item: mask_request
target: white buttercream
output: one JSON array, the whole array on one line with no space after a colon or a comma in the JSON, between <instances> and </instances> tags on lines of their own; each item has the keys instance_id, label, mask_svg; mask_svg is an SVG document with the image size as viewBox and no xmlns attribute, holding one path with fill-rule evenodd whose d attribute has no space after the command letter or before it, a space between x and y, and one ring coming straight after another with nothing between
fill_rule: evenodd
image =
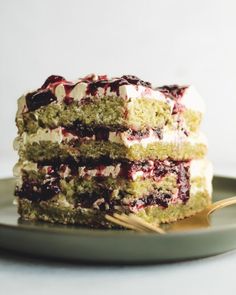
<instances>
[{"instance_id":1,"label":"white buttercream","mask_svg":"<svg viewBox=\"0 0 236 295\"><path fill-rule=\"evenodd\" d=\"M102 169L96 168L98 169L88 169L85 167L80 167L78 171L78 176L83 177L87 176L91 177L100 176L108 177L110 176L114 178L115 178L119 175L121 167L120 169L120 166L122 165L118 164L116 165L112 165L106 166Z\"/></svg>"},{"instance_id":2,"label":"white buttercream","mask_svg":"<svg viewBox=\"0 0 236 295\"><path fill-rule=\"evenodd\" d=\"M64 132L63 133L64 129L63 127L59 127L54 129L44 128L39 128L36 133L32 134L28 134L27 132L22 133L22 135L17 137L14 141L14 142L13 146L15 150L18 150L20 146L21 147L27 144L31 144L35 142L45 141L49 141L53 143L57 143L59 144L63 141L69 141L73 139L77 139L79 137L68 132Z\"/></svg>"},{"instance_id":3,"label":"white buttercream","mask_svg":"<svg viewBox=\"0 0 236 295\"><path fill-rule=\"evenodd\" d=\"M70 97L74 98L75 101L79 101L83 98L87 96L86 95L87 84L83 82L80 82L76 84L72 90L69 95Z\"/></svg>"},{"instance_id":4,"label":"white buttercream","mask_svg":"<svg viewBox=\"0 0 236 295\"><path fill-rule=\"evenodd\" d=\"M38 164L30 161L22 161L17 163L16 163L14 167L13 168L13 174L15 177L19 177L21 174L21 172L22 170L27 171L38 171L37 165Z\"/></svg>"},{"instance_id":5,"label":"white buttercream","mask_svg":"<svg viewBox=\"0 0 236 295\"><path fill-rule=\"evenodd\" d=\"M113 165L106 166L104 170L102 171L102 175L106 177L111 176L114 178L117 177L120 171L120 164L116 164L118 165L112 166Z\"/></svg>"},{"instance_id":6,"label":"white buttercream","mask_svg":"<svg viewBox=\"0 0 236 295\"><path fill-rule=\"evenodd\" d=\"M204 177L206 180L206 189L208 190L209 194L212 194L212 184L213 172L213 168L212 163L205 159L202 160L193 160L191 161L190 170L190 174L192 178L195 177ZM194 188L194 193L197 189L199 192L199 189L202 190L202 188Z\"/></svg>"},{"instance_id":7,"label":"white buttercream","mask_svg":"<svg viewBox=\"0 0 236 295\"><path fill-rule=\"evenodd\" d=\"M57 98L58 102L62 102L66 95L65 89L63 85L64 84L59 84L55 89L55 95Z\"/></svg>"},{"instance_id":8,"label":"white buttercream","mask_svg":"<svg viewBox=\"0 0 236 295\"><path fill-rule=\"evenodd\" d=\"M165 97L160 91L151 89L152 88L145 87L141 85L135 86L137 85L123 85L119 87L119 92L120 96L127 99L128 98L146 98L159 100L164 101L166 101Z\"/></svg>"},{"instance_id":9,"label":"white buttercream","mask_svg":"<svg viewBox=\"0 0 236 295\"><path fill-rule=\"evenodd\" d=\"M132 180L135 180L140 177L141 179L143 177L144 173L143 171L134 171L136 172L132 173L131 178L132 176Z\"/></svg>"},{"instance_id":10,"label":"white buttercream","mask_svg":"<svg viewBox=\"0 0 236 295\"><path fill-rule=\"evenodd\" d=\"M190 85L185 91L183 96L180 101L181 104L184 105L187 109L191 109L195 111L200 111L198 112L204 113L205 111L205 104L202 98L196 90L194 86L192 85Z\"/></svg>"},{"instance_id":11,"label":"white buttercream","mask_svg":"<svg viewBox=\"0 0 236 295\"><path fill-rule=\"evenodd\" d=\"M163 133L163 137L161 140L156 133L151 130L149 136L143 138L139 140L129 140L130 135L128 131L122 132L109 132L109 136L108 140L111 142L122 144L129 148L134 145L138 144L146 148L149 144L158 142L165 143L178 143L178 144L186 142L193 144L202 143L207 145L207 139L203 133L191 134L190 136L186 136L183 131L173 131L167 130ZM73 139L78 139L78 136L72 134L68 132L63 132L65 128L61 127L53 129L43 128L39 128L35 134L29 134L25 132L20 136L17 137L14 142L14 149L18 150L20 146L27 144L31 144L35 142L45 141L49 141L53 143L57 143L59 144L63 141L69 141ZM86 137L83 139L95 140L95 136L90 137Z\"/></svg>"},{"instance_id":12,"label":"white buttercream","mask_svg":"<svg viewBox=\"0 0 236 295\"><path fill-rule=\"evenodd\" d=\"M160 91L139 85L123 85L118 88L119 97L121 97L124 99L128 99L143 98L160 100L162 101L166 101L165 97ZM80 81L73 89L70 93L69 96L75 99L75 100L79 100L85 97L92 97L94 96L90 94L86 94L87 87L87 83L81 82ZM117 92L111 91L111 87L107 87L106 89L102 87L98 87L97 91L95 96L99 97L108 96L117 96Z\"/></svg>"},{"instance_id":13,"label":"white buttercream","mask_svg":"<svg viewBox=\"0 0 236 295\"><path fill-rule=\"evenodd\" d=\"M38 171L37 166L37 164L29 161L24 161L16 163L14 167L13 168L13 175L16 179L16 185L17 187L21 187L23 183L22 174L22 170L27 171Z\"/></svg>"},{"instance_id":14,"label":"white buttercream","mask_svg":"<svg viewBox=\"0 0 236 295\"><path fill-rule=\"evenodd\" d=\"M151 130L149 136L145 137L140 140L128 140L129 136L128 132L110 132L109 135L109 141L112 142L123 144L128 147L130 147L136 144L140 144L142 146L146 148L148 144L159 142L164 143L179 143L188 142L192 144L201 143L208 145L207 144L207 140L204 134L203 133L193 134L189 136L187 136L181 131L165 131L163 134L163 138L161 139L158 137L156 133Z\"/></svg>"}]
</instances>

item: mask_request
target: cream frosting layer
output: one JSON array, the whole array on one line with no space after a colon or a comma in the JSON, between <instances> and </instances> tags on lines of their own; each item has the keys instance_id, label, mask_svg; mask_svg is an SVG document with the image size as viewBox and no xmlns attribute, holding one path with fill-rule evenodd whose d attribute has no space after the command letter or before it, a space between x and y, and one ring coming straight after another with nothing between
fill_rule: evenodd
<instances>
[{"instance_id":1,"label":"cream frosting layer","mask_svg":"<svg viewBox=\"0 0 236 295\"><path fill-rule=\"evenodd\" d=\"M201 112L201 113L205 113L205 104L202 98L198 92L197 91L194 85L191 85L187 87L181 99L180 98L180 103L186 107L188 109L189 109Z\"/></svg>"},{"instance_id":2,"label":"cream frosting layer","mask_svg":"<svg viewBox=\"0 0 236 295\"><path fill-rule=\"evenodd\" d=\"M202 143L207 145L207 139L203 133L195 133L188 136L182 131L174 131L165 129L163 133L163 138L160 139L156 133L151 129L148 136L140 139L130 139L130 135L128 131L122 132L109 132L108 141L124 145L129 148L134 145L138 144L146 148L149 144L158 142L165 143L180 143L187 142L193 144ZM63 142L68 142L71 140L81 139L86 140L95 140L95 135L88 137L79 138L78 136L69 132L63 127L59 127L54 129L44 128L39 128L36 133L32 134L28 134L26 131L16 138L14 142L14 149L19 151L19 148L24 148L25 145L30 144L37 142L44 141L49 141L53 143L61 144Z\"/></svg>"},{"instance_id":3,"label":"cream frosting layer","mask_svg":"<svg viewBox=\"0 0 236 295\"><path fill-rule=\"evenodd\" d=\"M57 103L62 103L66 96L72 98L76 102L78 102L84 98L93 97L105 97L103 96L112 97L117 97L116 92L111 90L111 87L106 88L106 89L99 87L96 95L88 94L86 93L87 89L87 84L81 81L75 83L75 85L70 91L66 92L63 82L55 87L48 87L57 98ZM122 99L128 100L129 104L135 99L140 98L153 99L161 101L166 102L170 105L172 111L174 102L166 99L164 95L160 91L139 85L123 85L119 87L119 97L124 98ZM21 96L18 100L18 105L17 116L19 116L23 113L28 111L26 100L26 95L34 91L30 91Z\"/></svg>"},{"instance_id":4,"label":"cream frosting layer","mask_svg":"<svg viewBox=\"0 0 236 295\"><path fill-rule=\"evenodd\" d=\"M206 160L195 160L191 161L190 169L190 173L191 177L204 177L206 180L206 188L196 188L198 187L191 188L191 191L193 194L197 192L197 191L201 191L205 189L209 192L210 196L212 193L212 185L213 171L213 167L211 162L205 159Z\"/></svg>"},{"instance_id":5,"label":"cream frosting layer","mask_svg":"<svg viewBox=\"0 0 236 295\"><path fill-rule=\"evenodd\" d=\"M98 87L95 95L87 92L88 87L88 83L83 79L79 79L71 82L65 81L50 84L44 89L49 89L55 95L57 99L57 103L62 103L65 98L69 97L76 102L78 102L87 97L102 97L106 96L115 97L119 96L126 100L131 104L133 100L140 98L152 99L159 100L165 102L170 106L171 111L175 103L174 100L166 97L162 92L157 89L155 89L141 85L120 85L117 90L113 90L110 86L106 87ZM203 113L204 113L205 109L205 105L203 100L196 90L194 86L191 85L186 87L183 95L179 101L182 105L189 109ZM18 100L18 104L17 117L23 113L28 111L26 100L26 95L35 91L31 91L21 96ZM94 82L98 81L99 76L94 75L93 80ZM115 81L120 78L112 78L108 81Z\"/></svg>"}]
</instances>

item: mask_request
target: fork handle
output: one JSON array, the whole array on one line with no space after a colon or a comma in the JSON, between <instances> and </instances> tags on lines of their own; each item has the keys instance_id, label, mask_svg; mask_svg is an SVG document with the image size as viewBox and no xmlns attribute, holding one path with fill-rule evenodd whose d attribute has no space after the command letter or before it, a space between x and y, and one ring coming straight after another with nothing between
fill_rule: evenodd
<instances>
[{"instance_id":1,"label":"fork handle","mask_svg":"<svg viewBox=\"0 0 236 295\"><path fill-rule=\"evenodd\" d=\"M212 204L207 208L208 212L207 211L208 215L215 211L215 210L223 208L231 205L236 204L236 196L229 198L218 201Z\"/></svg>"}]
</instances>

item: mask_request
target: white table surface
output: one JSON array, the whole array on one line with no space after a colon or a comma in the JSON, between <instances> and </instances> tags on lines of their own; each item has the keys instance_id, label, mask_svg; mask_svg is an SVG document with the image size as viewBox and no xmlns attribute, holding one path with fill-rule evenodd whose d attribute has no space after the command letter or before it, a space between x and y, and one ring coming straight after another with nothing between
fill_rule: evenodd
<instances>
[{"instance_id":1,"label":"white table surface","mask_svg":"<svg viewBox=\"0 0 236 295\"><path fill-rule=\"evenodd\" d=\"M84 294L82 295L91 294L127 294L132 292L134 294L144 294L148 292L152 294L231 294L236 295L236 251L231 252L208 258L184 262L157 265L141 266L90 266L57 262L50 262L42 260L22 257L0 251L0 294L51 294ZM5 177L10 175L10 170L14 160L5 159L1 159L1 168L0 177ZM234 171L229 167L222 167L222 170L218 171L221 174L228 173L230 176Z\"/></svg>"}]
</instances>

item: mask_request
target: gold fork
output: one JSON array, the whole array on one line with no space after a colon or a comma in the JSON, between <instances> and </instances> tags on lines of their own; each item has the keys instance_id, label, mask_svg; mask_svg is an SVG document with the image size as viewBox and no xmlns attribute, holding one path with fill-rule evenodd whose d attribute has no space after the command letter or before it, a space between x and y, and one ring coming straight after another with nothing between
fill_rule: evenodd
<instances>
[{"instance_id":1,"label":"gold fork","mask_svg":"<svg viewBox=\"0 0 236 295\"><path fill-rule=\"evenodd\" d=\"M105 218L109 221L116 224L129 229L139 232L145 232L152 233L165 234L166 232L161 228L157 225L154 225L149 223L138 217L133 214L129 214L129 215L123 213L121 214L114 213L113 216L109 215L105 215ZM205 218L208 219L210 214L217 210L231 205L236 204L236 196L229 198L218 201L210 205L204 210L203 209L204 215Z\"/></svg>"},{"instance_id":2,"label":"gold fork","mask_svg":"<svg viewBox=\"0 0 236 295\"><path fill-rule=\"evenodd\" d=\"M121 214L114 213L113 216L107 215L105 215L106 219L111 222L126 228L134 230L140 232L153 232L161 234L163 234L166 232L158 226L155 226L134 215L135 214L130 214L128 215L123 213Z\"/></svg>"},{"instance_id":3,"label":"gold fork","mask_svg":"<svg viewBox=\"0 0 236 295\"><path fill-rule=\"evenodd\" d=\"M207 207L206 212L207 217L216 210L232 205L236 204L236 196L234 196L229 198L228 198L220 200L221 201L217 201L211 204Z\"/></svg>"}]
</instances>

